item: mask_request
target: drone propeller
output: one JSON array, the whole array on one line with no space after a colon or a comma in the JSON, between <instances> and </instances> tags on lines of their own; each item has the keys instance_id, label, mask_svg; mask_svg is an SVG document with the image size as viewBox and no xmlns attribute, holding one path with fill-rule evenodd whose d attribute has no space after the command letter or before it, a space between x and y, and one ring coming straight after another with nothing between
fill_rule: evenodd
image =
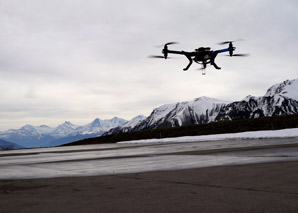
<instances>
[{"instance_id":1,"label":"drone propeller","mask_svg":"<svg viewBox=\"0 0 298 213\"><path fill-rule=\"evenodd\" d=\"M244 41L244 39L236 39L238 40L230 41L226 41L218 43L219 45L223 45L228 44L232 42L233 44L233 42Z\"/></svg>"},{"instance_id":2,"label":"drone propeller","mask_svg":"<svg viewBox=\"0 0 298 213\"><path fill-rule=\"evenodd\" d=\"M246 57L250 55L248 54L233 54L233 56L242 57Z\"/></svg>"},{"instance_id":3,"label":"drone propeller","mask_svg":"<svg viewBox=\"0 0 298 213\"><path fill-rule=\"evenodd\" d=\"M178 44L178 42L168 42L168 43L161 45L154 46L159 48L162 47L169 45Z\"/></svg>"},{"instance_id":4,"label":"drone propeller","mask_svg":"<svg viewBox=\"0 0 298 213\"><path fill-rule=\"evenodd\" d=\"M246 57L250 55L251 54L233 54L232 57L236 56L237 57ZM229 56L230 58L230 55L226 55L224 56Z\"/></svg>"},{"instance_id":5,"label":"drone propeller","mask_svg":"<svg viewBox=\"0 0 298 213\"><path fill-rule=\"evenodd\" d=\"M155 55L151 55L147 57L150 58L158 58L159 59L160 58L165 59L165 57L163 56ZM167 57L167 59L172 59L172 57Z\"/></svg>"},{"instance_id":6,"label":"drone propeller","mask_svg":"<svg viewBox=\"0 0 298 213\"><path fill-rule=\"evenodd\" d=\"M167 45L178 44L178 42L169 42L164 45Z\"/></svg>"}]
</instances>

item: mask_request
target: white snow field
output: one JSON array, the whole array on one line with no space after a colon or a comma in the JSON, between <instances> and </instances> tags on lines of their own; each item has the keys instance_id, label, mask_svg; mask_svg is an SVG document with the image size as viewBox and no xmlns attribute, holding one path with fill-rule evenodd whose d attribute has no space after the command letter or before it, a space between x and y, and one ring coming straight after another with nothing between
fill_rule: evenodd
<instances>
[{"instance_id":1,"label":"white snow field","mask_svg":"<svg viewBox=\"0 0 298 213\"><path fill-rule=\"evenodd\" d=\"M189 142L210 141L218 140L233 139L255 139L260 138L258 139L267 138L275 138L294 137L298 137L298 128L293 128L291 129L273 130L259 131L255 131L236 133L218 134L212 135L192 136L188 136L172 138L156 139L137 140L118 142L121 143L127 143L125 144L132 143L136 144L139 143L166 143L171 142L171 143L175 142L179 143L184 142Z\"/></svg>"}]
</instances>

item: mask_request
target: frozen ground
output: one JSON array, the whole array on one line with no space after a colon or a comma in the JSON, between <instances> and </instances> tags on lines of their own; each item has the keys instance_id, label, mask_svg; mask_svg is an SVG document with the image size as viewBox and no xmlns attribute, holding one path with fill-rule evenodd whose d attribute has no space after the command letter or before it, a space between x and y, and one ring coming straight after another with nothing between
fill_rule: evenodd
<instances>
[{"instance_id":1,"label":"frozen ground","mask_svg":"<svg viewBox=\"0 0 298 213\"><path fill-rule=\"evenodd\" d=\"M157 143L178 142L186 142L207 141L221 140L228 139L252 139L275 138L294 137L298 137L298 128L293 128L291 129L274 130L270 131L257 131L245 132L230 134L219 134L213 135L193 136L189 136L173 138L157 139L140 140L119 142L122 143L135 143L133 144L142 143Z\"/></svg>"},{"instance_id":2,"label":"frozen ground","mask_svg":"<svg viewBox=\"0 0 298 213\"><path fill-rule=\"evenodd\" d=\"M145 172L150 171L175 170L216 166L225 165L237 165L270 162L293 161L298 161L298 129L286 129L288 130L251 132L232 134L215 135L194 137L185 137L155 140L132 141L115 144L91 145L49 148L2 151L0 153L0 179L18 179L37 178L60 177L85 176L104 175Z\"/></svg>"}]
</instances>

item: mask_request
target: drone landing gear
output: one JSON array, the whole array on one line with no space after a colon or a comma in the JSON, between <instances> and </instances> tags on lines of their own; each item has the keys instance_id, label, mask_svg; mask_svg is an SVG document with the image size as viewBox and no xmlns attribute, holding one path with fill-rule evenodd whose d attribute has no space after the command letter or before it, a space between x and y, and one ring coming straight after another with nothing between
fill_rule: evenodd
<instances>
[{"instance_id":1,"label":"drone landing gear","mask_svg":"<svg viewBox=\"0 0 298 213\"><path fill-rule=\"evenodd\" d=\"M191 55L187 54L186 52L182 51L184 55L188 58L189 62L189 63L186 68L182 69L185 71L187 71L192 64L193 60L192 61Z\"/></svg>"},{"instance_id":2,"label":"drone landing gear","mask_svg":"<svg viewBox=\"0 0 298 213\"><path fill-rule=\"evenodd\" d=\"M220 70L221 68L216 65L215 62L215 58L219 52L218 51L214 51L216 52L212 55L210 62L212 66L213 65L216 69Z\"/></svg>"},{"instance_id":3,"label":"drone landing gear","mask_svg":"<svg viewBox=\"0 0 298 213\"><path fill-rule=\"evenodd\" d=\"M206 70L207 64L205 60L202 65L203 65L202 70L202 75L206 75Z\"/></svg>"},{"instance_id":4,"label":"drone landing gear","mask_svg":"<svg viewBox=\"0 0 298 213\"><path fill-rule=\"evenodd\" d=\"M218 67L214 62L210 65L213 65L216 69L220 70L221 68L222 67Z\"/></svg>"},{"instance_id":5,"label":"drone landing gear","mask_svg":"<svg viewBox=\"0 0 298 213\"><path fill-rule=\"evenodd\" d=\"M202 75L206 75L206 69L204 67L202 70Z\"/></svg>"}]
</instances>

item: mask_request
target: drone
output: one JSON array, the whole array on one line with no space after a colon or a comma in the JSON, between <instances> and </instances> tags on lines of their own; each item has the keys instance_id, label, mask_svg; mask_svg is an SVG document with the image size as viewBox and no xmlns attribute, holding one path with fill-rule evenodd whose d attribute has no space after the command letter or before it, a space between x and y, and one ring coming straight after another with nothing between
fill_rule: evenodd
<instances>
[{"instance_id":1,"label":"drone","mask_svg":"<svg viewBox=\"0 0 298 213\"><path fill-rule=\"evenodd\" d=\"M228 41L217 43L220 45L227 45L228 43L228 48L216 50L211 50L211 48L209 47L200 47L194 51L193 52L179 51L167 49L169 45L178 44L178 42L169 42L163 45L164 47L162 51L163 55L164 56L154 55L148 57L151 58L162 58L166 59L168 58L168 54L177 54L184 55L189 60L189 64L182 70L187 71L192 64L194 62L202 65L201 71L202 70L203 70L202 74L204 75L206 74L205 70L208 64L212 65L215 68L219 70L221 69L215 62L215 60L216 56L220 53L228 52L230 57L234 57L235 56L240 57L244 57L250 55L248 54L234 54L236 47L233 46L233 42L240 41L243 39L238 39L240 40L232 41Z\"/></svg>"}]
</instances>

